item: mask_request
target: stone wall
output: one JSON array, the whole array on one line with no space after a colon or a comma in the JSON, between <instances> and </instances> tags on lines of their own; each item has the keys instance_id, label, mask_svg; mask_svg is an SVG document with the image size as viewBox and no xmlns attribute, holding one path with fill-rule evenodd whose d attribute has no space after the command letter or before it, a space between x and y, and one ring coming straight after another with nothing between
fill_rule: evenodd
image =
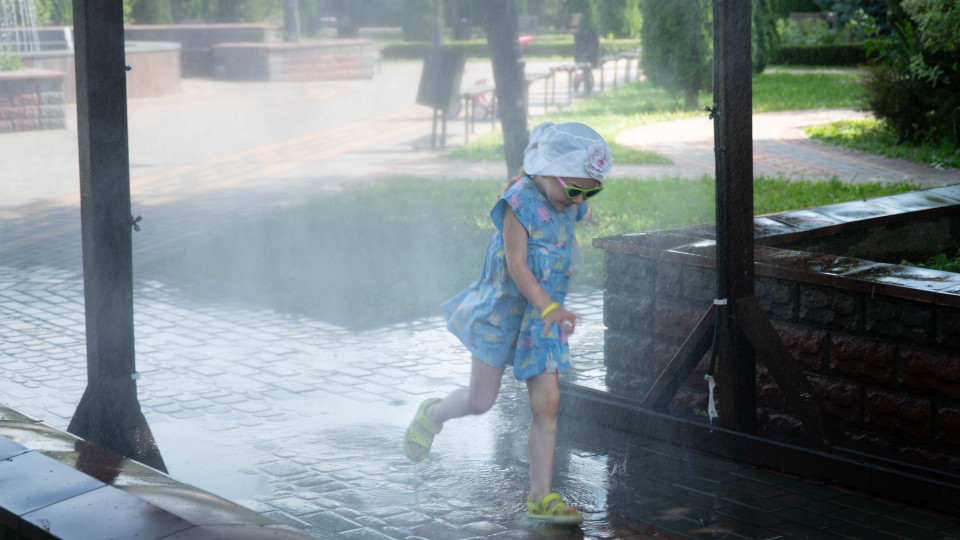
<instances>
[{"instance_id":1,"label":"stone wall","mask_svg":"<svg viewBox=\"0 0 960 540\"><path fill-rule=\"evenodd\" d=\"M219 79L257 81L298 81L373 78L377 54L373 41L364 39L342 39L325 41L285 43L225 43L214 46L215 76Z\"/></svg>"},{"instance_id":2,"label":"stone wall","mask_svg":"<svg viewBox=\"0 0 960 540\"><path fill-rule=\"evenodd\" d=\"M803 370L830 422L839 426L845 440L837 442L861 451L960 474L960 275L861 259L845 255L796 250L770 245L785 240L792 245L845 245L854 252L877 243L877 230L888 232L886 257L897 258L890 246L929 254L956 244L960 222L960 188L943 188L924 193L929 205L914 212L917 193L880 199L882 208L863 219L832 220L840 205L808 211L828 220L821 226L790 230L791 213L757 219L756 298ZM604 311L608 390L640 399L692 331L715 297L715 244L710 228L698 227L673 231L598 239L594 244L606 250ZM757 423L765 433L787 439L804 438L802 425L787 405L763 358L757 358ZM671 414L697 419L707 408L705 356L670 405ZM900 239L895 231L914 231ZM864 201L860 208L878 204ZM915 234L919 230L931 231L929 235Z\"/></svg>"},{"instance_id":3,"label":"stone wall","mask_svg":"<svg viewBox=\"0 0 960 540\"><path fill-rule=\"evenodd\" d=\"M63 88L63 74L59 72L33 69L0 72L0 132L6 132L48 129L61 129L65 127L64 95Z\"/></svg>"}]
</instances>

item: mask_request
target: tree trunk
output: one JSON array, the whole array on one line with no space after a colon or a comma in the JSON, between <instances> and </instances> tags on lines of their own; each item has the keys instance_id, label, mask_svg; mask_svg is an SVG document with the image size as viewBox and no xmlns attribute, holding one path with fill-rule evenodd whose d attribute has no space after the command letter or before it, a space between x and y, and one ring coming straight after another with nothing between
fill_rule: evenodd
<instances>
[{"instance_id":1,"label":"tree trunk","mask_svg":"<svg viewBox=\"0 0 960 540\"><path fill-rule=\"evenodd\" d=\"M518 27L518 14L515 0L488 0L483 3L485 10L484 24L492 64L498 107L505 146L507 177L515 176L522 168L524 151L528 141L525 65L520 53Z\"/></svg>"}]
</instances>

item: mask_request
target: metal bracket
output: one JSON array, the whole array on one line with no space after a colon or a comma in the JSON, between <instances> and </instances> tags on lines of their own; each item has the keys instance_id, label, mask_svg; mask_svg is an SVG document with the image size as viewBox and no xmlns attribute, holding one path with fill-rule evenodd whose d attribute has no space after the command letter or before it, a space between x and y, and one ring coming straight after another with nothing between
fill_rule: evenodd
<instances>
[{"instance_id":1,"label":"metal bracket","mask_svg":"<svg viewBox=\"0 0 960 540\"><path fill-rule=\"evenodd\" d=\"M137 215L139 216L133 217L131 214L131 225L136 232L140 232L141 228L138 223L142 220L142 216Z\"/></svg>"},{"instance_id":2,"label":"metal bracket","mask_svg":"<svg viewBox=\"0 0 960 540\"><path fill-rule=\"evenodd\" d=\"M705 111L710 113L708 119L712 120L721 115L721 111L717 108L717 104L715 103L710 107L704 107Z\"/></svg>"}]
</instances>

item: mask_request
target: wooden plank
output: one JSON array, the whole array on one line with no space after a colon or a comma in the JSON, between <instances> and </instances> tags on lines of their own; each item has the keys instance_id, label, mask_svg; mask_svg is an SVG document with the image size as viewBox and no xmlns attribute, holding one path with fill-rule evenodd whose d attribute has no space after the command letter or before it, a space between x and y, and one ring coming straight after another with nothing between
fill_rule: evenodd
<instances>
[{"instance_id":1,"label":"wooden plank","mask_svg":"<svg viewBox=\"0 0 960 540\"><path fill-rule=\"evenodd\" d=\"M739 432L696 421L678 418L642 407L637 400L562 382L561 416L574 416L581 420L624 431L626 435L636 433L759 467L869 493L873 496L890 499L957 516L956 501L960 500L960 476L928 469L904 462L880 459L875 456L847 451L842 448L820 450L794 445Z\"/></svg>"},{"instance_id":2,"label":"wooden plank","mask_svg":"<svg viewBox=\"0 0 960 540\"><path fill-rule=\"evenodd\" d=\"M68 428L71 433L160 470L166 470L137 399L134 343L131 233L134 222L131 213L123 13L122 0L73 0L76 71L78 143L80 168L81 222L86 331L88 384Z\"/></svg>"},{"instance_id":3,"label":"wooden plank","mask_svg":"<svg viewBox=\"0 0 960 540\"><path fill-rule=\"evenodd\" d=\"M754 293L752 109L751 10L751 0L729 0L724 2L714 2L714 42L715 86L714 97L717 109L714 114L716 165L718 298L730 300L729 314L735 313L735 303L742 298L752 298ZM748 433L756 433L755 358L749 342L736 321L726 321L722 326L721 344L715 374L720 422L725 427Z\"/></svg>"},{"instance_id":4,"label":"wooden plank","mask_svg":"<svg viewBox=\"0 0 960 540\"><path fill-rule=\"evenodd\" d=\"M703 316L692 333L685 341L644 397L641 406L663 412L684 381L690 374L710 346L714 334L717 306L712 304Z\"/></svg>"},{"instance_id":5,"label":"wooden plank","mask_svg":"<svg viewBox=\"0 0 960 540\"><path fill-rule=\"evenodd\" d=\"M798 363L793 357L755 299L745 299L736 305L737 318L751 342L758 355L764 362L780 389L791 411L799 416L810 437L823 446L829 446L831 440L837 440L835 436L826 434L822 410L815 398L810 384Z\"/></svg>"}]
</instances>

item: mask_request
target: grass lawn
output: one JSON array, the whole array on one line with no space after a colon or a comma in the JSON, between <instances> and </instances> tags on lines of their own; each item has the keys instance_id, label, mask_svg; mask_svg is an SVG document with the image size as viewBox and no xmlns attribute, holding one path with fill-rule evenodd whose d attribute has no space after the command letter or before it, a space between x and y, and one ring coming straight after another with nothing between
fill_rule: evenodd
<instances>
[{"instance_id":1,"label":"grass lawn","mask_svg":"<svg viewBox=\"0 0 960 540\"><path fill-rule=\"evenodd\" d=\"M619 133L630 127L691 117L707 116L703 110L683 110L682 97L644 82L622 86L585 101L576 102L565 110L538 118L536 122L551 121L556 123L574 121L586 123L595 129L609 141L613 141ZM859 105L857 75L850 73L765 73L753 78L753 112L766 112L803 109L855 107ZM504 160L502 132L494 131L446 154L447 159L462 160ZM654 153L637 151L614 143L612 149L617 163L652 164L670 163L664 158ZM704 106L711 103L712 93L702 92L699 100Z\"/></svg>"},{"instance_id":2,"label":"grass lawn","mask_svg":"<svg viewBox=\"0 0 960 540\"><path fill-rule=\"evenodd\" d=\"M929 165L939 168L960 168L960 148L947 144L914 144L899 142L895 134L885 127L884 122L872 119L844 121L808 128L805 132L813 138L829 144Z\"/></svg>"},{"instance_id":3,"label":"grass lawn","mask_svg":"<svg viewBox=\"0 0 960 540\"><path fill-rule=\"evenodd\" d=\"M455 182L402 177L387 179L337 195L315 199L304 205L271 213L213 237L198 240L162 265L169 274L189 277L203 287L267 300L278 310L306 314L350 327L363 328L439 314L439 305L479 276L484 250L494 229L488 215L501 187L500 178ZM574 290L596 290L602 286L602 251L591 247L591 238L631 232L666 229L714 221L714 181L706 176L700 180L678 179L647 180L619 178L591 202L595 218L577 227L585 267L574 281ZM755 207L759 214L892 194L913 188L903 185L850 185L835 181L789 181L760 178L755 181ZM413 181L420 187L408 189Z\"/></svg>"}]
</instances>

